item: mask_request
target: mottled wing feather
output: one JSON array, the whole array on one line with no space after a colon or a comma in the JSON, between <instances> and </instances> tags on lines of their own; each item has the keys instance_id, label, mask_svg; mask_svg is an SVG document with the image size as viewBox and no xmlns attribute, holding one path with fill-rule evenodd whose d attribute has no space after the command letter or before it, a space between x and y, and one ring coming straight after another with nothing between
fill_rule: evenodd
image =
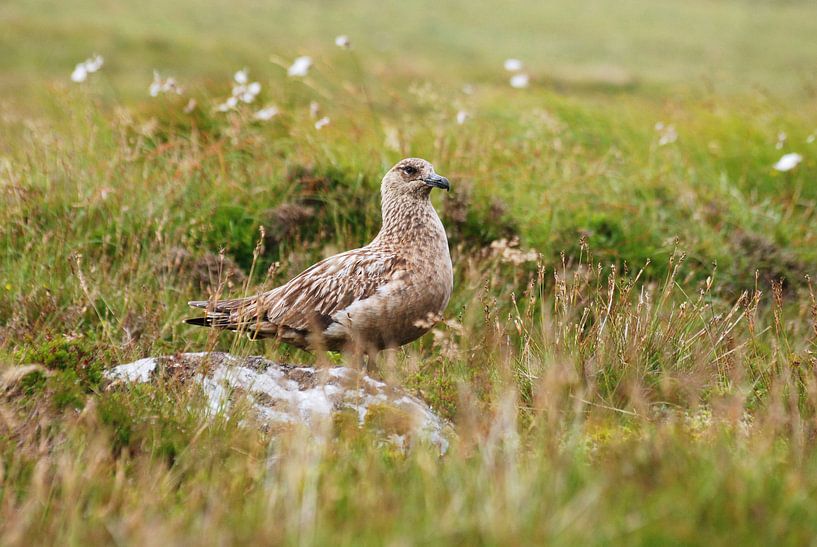
<instances>
[{"instance_id":1,"label":"mottled wing feather","mask_svg":"<svg viewBox=\"0 0 817 547\"><path fill-rule=\"evenodd\" d=\"M353 303L370 297L381 287L385 285L404 269L404 261L392 254L364 248L346 252L326 259L309 268L286 284L260 297L258 303L260 309L265 310L264 319L270 324L300 331L310 331L316 328L325 329L333 322L333 316Z\"/></svg>"}]
</instances>

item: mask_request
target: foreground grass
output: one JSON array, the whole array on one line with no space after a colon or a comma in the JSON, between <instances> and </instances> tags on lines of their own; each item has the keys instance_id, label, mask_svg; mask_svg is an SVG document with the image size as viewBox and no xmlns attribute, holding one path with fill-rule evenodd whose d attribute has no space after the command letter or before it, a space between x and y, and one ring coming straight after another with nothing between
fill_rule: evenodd
<instances>
[{"instance_id":1,"label":"foreground grass","mask_svg":"<svg viewBox=\"0 0 817 547\"><path fill-rule=\"evenodd\" d=\"M377 65L402 58L395 49L371 50L327 51L305 82L287 79L254 44L259 27L247 13L227 22L207 47L234 44L204 61L190 54L204 38L174 11L164 28L128 12L95 20L91 9L85 23L101 27L97 36L134 34L113 44L107 67L81 87L63 83L71 69L41 64L33 86L23 56L8 62L0 120L0 544L273 542L313 544L454 543L806 543L816 531L817 304L811 279L817 272L815 160L807 139L817 128L817 105L807 89L808 75L781 85L797 100L748 90L738 75L724 76L728 93L684 90L669 97L663 85L691 76L692 57L676 59L658 72L646 62L637 82L580 84L568 77L527 90L511 90L493 60L463 65L455 47L438 62L453 68L443 82L422 62L390 72ZM210 348L310 363L315 356L183 327L187 301L218 290L233 296L279 283L321 257L366 242L379 227L378 183L383 171L403 155L427 156L454 185L452 195L435 197L450 236L456 269L455 292L444 323L426 338L380 360L383 377L413 389L453 423L457 434L446 456L424 445L407 452L383 444L375 432L338 422L314 431L265 431L240 403L224 415L209 416L195 387L177 381L110 391L101 380L106 367L139 357ZM3 7L14 16L17 51L41 60L38 27L59 28L81 59L92 49L55 4L50 17L32 17L46 2ZM186 65L186 95L147 99L139 69L155 61L141 45L147 32ZM281 114L268 123L254 120L249 106L225 115L211 108L229 92L228 75L244 63L265 86L258 103L279 105ZM773 15L774 24L801 28L811 5L792 3ZM752 78L776 87L779 68L763 55L750 66ZM806 156L796 171L778 174L770 166L789 150ZM678 139L661 146L657 122L674 126ZM753 18L741 3L722 3L716 9ZM444 39L482 51L475 39L456 34ZM332 122L317 131L310 101ZM412 41L419 29L409 24L396 39ZM700 6L692 4L683 17L700 21ZM759 38L790 52L787 39ZM455 121L459 109L472 115L462 126ZM459 91L467 81L477 84L472 95ZM650 38L632 30L634 44ZM198 108L183 112L191 96Z\"/></svg>"}]
</instances>

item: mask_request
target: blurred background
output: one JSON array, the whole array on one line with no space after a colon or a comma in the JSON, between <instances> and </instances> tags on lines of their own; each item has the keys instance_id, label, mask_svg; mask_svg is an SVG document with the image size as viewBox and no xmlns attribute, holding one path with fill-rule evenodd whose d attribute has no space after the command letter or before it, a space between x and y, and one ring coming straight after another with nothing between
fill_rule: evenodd
<instances>
[{"instance_id":1,"label":"blurred background","mask_svg":"<svg viewBox=\"0 0 817 547\"><path fill-rule=\"evenodd\" d=\"M261 272L280 259L287 265L281 277L339 248L365 243L379 224L376 189L381 173L402 156L426 156L456 183L451 195L436 198L452 244L466 255L504 238L549 256L581 254L585 243L605 262L634 267L652 260L647 277L664 278L671 254L680 248L694 260L693 279L704 279L716 262L732 296L753 286L755 269L767 280L782 276L799 280L817 261L817 234L810 228L817 191L812 181L817 131L817 5L814 1L710 0L673 1L609 0L476 2L416 0L388 3L367 0L290 2L250 0L164 1L27 0L0 4L0 133L0 155L14 159L43 148L42 164L54 160L56 148L79 163L57 192L50 178L43 210L56 215L57 205L88 205L87 214L122 220L121 234L132 233L140 213L148 218L163 207L174 207L169 225L184 246L215 252L222 248L246 271L252 262L260 225L279 232L260 259ZM97 243L77 226L78 242L63 254ZM328 204L317 217L309 202ZM128 210L116 208L127 193ZM115 174L109 164L125 161Z\"/></svg>"},{"instance_id":2,"label":"blurred background","mask_svg":"<svg viewBox=\"0 0 817 547\"><path fill-rule=\"evenodd\" d=\"M794 95L813 92L817 83L817 3L807 0L659 0L578 0L567 2L523 0L492 2L414 0L403 2L378 2L369 0L284 2L275 0L193 0L124 2L83 0L25 0L3 2L0 6L0 89L5 97L22 90L36 93L45 81L61 81L76 62L96 51L105 56L107 76L116 82L116 91L126 94L143 91L154 69L169 71L181 78L218 79L243 65L268 72L271 53L287 60L306 53L323 63L337 55L333 43L336 35L348 35L368 74L392 78L425 78L445 87L459 87L463 81L495 84L505 58L523 59L536 83L573 88L712 89L725 92L757 90Z\"/></svg>"}]
</instances>

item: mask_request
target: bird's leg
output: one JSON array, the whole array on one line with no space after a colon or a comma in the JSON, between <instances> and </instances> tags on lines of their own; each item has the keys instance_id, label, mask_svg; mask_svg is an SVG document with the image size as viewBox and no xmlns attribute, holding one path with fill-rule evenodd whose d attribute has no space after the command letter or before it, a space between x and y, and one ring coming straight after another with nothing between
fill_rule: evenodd
<instances>
[{"instance_id":1,"label":"bird's leg","mask_svg":"<svg viewBox=\"0 0 817 547\"><path fill-rule=\"evenodd\" d=\"M353 349L346 354L347 360L348 365L353 368L356 368L357 370L365 373L366 369L366 359L365 361L366 353L359 346L355 346Z\"/></svg>"},{"instance_id":2,"label":"bird's leg","mask_svg":"<svg viewBox=\"0 0 817 547\"><path fill-rule=\"evenodd\" d=\"M368 375L376 379L382 379L381 371L377 361L377 352L372 353L366 352L366 366L365 370Z\"/></svg>"}]
</instances>

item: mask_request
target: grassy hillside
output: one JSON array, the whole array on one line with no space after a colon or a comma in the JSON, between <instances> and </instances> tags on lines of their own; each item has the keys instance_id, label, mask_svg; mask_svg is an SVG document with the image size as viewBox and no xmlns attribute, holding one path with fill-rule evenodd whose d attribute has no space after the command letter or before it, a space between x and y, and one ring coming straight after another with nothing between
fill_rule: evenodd
<instances>
[{"instance_id":1,"label":"grassy hillside","mask_svg":"<svg viewBox=\"0 0 817 547\"><path fill-rule=\"evenodd\" d=\"M0 365L0 543L194 543L273 542L307 544L722 543L805 543L815 535L817 379L817 229L817 7L811 2L512 2L507 4L327 2L52 2L40 0L0 5ZM151 386L106 390L102 370L143 356L218 349L307 363L341 360L185 327L186 301L212 294L239 295L274 286L325 255L365 243L379 229L379 178L397 159L424 156L452 181L453 192L433 198L449 233L455 267L455 293L443 324L418 342L381 357L380 374L416 392L453 423L458 435L445 457L424 446L405 452L379 442L376 432L334 422L321 435L258 429L242 405L212 419L198 391L176 378ZM223 113L216 107L230 97L233 73L244 67L263 88L254 102ZM80 84L69 80L74 65L96 52L105 56L104 66ZM515 90L502 64L507 57L521 58L531 86ZM154 70L177 79L184 93L147 94ZM304 79L286 76L293 58L307 54L315 63ZM789 172L772 168L784 153L800 153L804 160ZM263 105L279 109L269 121L254 118ZM353 41L348 51L332 44L342 32Z\"/></svg>"}]
</instances>

